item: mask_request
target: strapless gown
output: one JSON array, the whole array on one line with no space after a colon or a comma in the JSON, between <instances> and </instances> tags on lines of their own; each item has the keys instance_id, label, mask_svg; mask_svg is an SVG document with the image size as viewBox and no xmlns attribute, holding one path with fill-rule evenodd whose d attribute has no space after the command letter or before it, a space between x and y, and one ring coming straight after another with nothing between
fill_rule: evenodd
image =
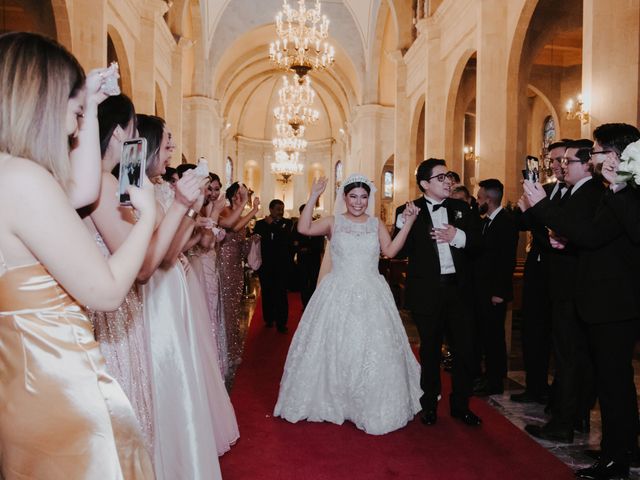
<instances>
[{"instance_id":1,"label":"strapless gown","mask_svg":"<svg viewBox=\"0 0 640 480\"><path fill-rule=\"evenodd\" d=\"M169 480L221 480L214 429L212 421L206 384L196 360L199 347L197 336L193 334L196 313L191 302L185 271L180 261L166 269L158 268L146 284L142 285L143 306L145 329L149 334L152 381L152 393L154 424L154 461L157 478ZM156 195L166 213L173 199L173 193L166 183L156 185ZM218 367L215 358L211 366ZM203 319L208 323L208 315Z\"/></svg>"},{"instance_id":2,"label":"strapless gown","mask_svg":"<svg viewBox=\"0 0 640 480\"><path fill-rule=\"evenodd\" d=\"M66 480L73 479L154 479L153 468L131 405L120 386L106 371L105 363L88 317L82 309L49 274L40 263L7 269L0 277L0 460L2 476L5 480L24 479Z\"/></svg>"}]
</instances>

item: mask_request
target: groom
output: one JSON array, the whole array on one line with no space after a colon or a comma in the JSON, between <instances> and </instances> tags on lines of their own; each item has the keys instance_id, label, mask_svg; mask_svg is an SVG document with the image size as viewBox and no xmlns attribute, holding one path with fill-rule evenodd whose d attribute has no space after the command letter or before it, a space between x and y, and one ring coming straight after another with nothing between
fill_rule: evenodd
<instances>
[{"instance_id":1,"label":"groom","mask_svg":"<svg viewBox=\"0 0 640 480\"><path fill-rule=\"evenodd\" d=\"M428 426L437 422L438 397L441 391L440 370L440 354L443 332L448 327L454 352L454 363L452 373L452 392L449 398L451 416L470 426L479 426L482 420L469 409L468 401L471 396L474 370L474 355L472 311L471 269L469 253L478 248L480 239L480 220L464 201L449 198L452 182L444 160L430 158L421 163L416 172L416 181L424 196L414 201L420 212L408 236L401 255L408 257L408 270L406 296L406 303L418 328L420 339L421 387L424 393L420 400L422 407L421 421ZM403 225L402 213L404 206L396 210L396 231Z\"/></svg>"}]
</instances>

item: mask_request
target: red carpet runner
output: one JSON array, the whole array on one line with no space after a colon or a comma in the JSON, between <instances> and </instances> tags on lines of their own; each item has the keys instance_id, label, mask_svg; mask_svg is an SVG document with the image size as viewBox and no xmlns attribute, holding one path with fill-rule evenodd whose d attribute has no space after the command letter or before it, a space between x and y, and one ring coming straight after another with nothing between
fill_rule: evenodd
<instances>
[{"instance_id":1,"label":"red carpet runner","mask_svg":"<svg viewBox=\"0 0 640 480\"><path fill-rule=\"evenodd\" d=\"M294 425L272 415L287 351L301 313L299 294L289 294L290 312L289 332L286 336L264 326L260 304L256 309L248 334L243 361L239 369L231 397L238 419L241 437L237 445L220 459L224 480L358 480L411 479L456 480L479 479L522 480L526 479L557 480L574 478L570 469L480 399L472 399L472 408L484 421L483 427L474 429L450 418L445 403L441 404L437 426L423 426L417 418L404 428L383 436L372 436L359 431L350 422L340 426L327 423L300 422Z\"/></svg>"}]
</instances>

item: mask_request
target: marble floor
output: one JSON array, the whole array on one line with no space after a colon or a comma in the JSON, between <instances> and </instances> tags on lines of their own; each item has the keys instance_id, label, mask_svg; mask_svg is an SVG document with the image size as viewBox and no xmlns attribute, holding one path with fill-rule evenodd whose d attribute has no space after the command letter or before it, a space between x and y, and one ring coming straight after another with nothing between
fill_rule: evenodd
<instances>
[{"instance_id":1,"label":"marble floor","mask_svg":"<svg viewBox=\"0 0 640 480\"><path fill-rule=\"evenodd\" d=\"M537 404L521 404L510 401L509 396L513 393L517 393L523 390L525 374L523 370L521 344L516 314L514 318L509 359L510 370L508 374L508 379L505 383L505 393L485 398L487 402L498 410L517 427L524 431L524 425L529 424L544 424L550 417L544 413L544 406ZM565 444L535 439L540 444L573 469L586 467L592 464L593 460L584 453L586 449L599 449L601 426L599 411L597 406L591 411L591 430L589 434L576 434L572 444ZM243 330L246 332L254 312L259 291L259 283L253 278L250 287L246 289L243 303L244 319ZM411 345L417 345L419 341L416 327L411 320L409 312L401 310L401 316ZM636 385L640 385L640 354L634 362L636 377ZM636 468L632 468L629 479L640 480L640 464Z\"/></svg>"}]
</instances>

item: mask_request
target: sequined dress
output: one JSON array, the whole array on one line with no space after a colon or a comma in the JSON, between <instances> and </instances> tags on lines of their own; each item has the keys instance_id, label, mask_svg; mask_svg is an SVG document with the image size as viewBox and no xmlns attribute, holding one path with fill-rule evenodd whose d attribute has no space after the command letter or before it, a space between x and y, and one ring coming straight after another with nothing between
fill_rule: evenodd
<instances>
[{"instance_id":1,"label":"sequined dress","mask_svg":"<svg viewBox=\"0 0 640 480\"><path fill-rule=\"evenodd\" d=\"M0 256L0 447L1 477L7 479L36 479L57 480L80 479L154 479L153 467L131 405L120 386L107 372L105 363L88 317L83 310L39 263L6 269Z\"/></svg>"},{"instance_id":2,"label":"sequined dress","mask_svg":"<svg viewBox=\"0 0 640 480\"><path fill-rule=\"evenodd\" d=\"M244 340L241 322L242 318L241 306L244 282L243 260L247 255L249 246L246 236L245 228L238 232L227 230L227 234L221 243L218 258L218 263L221 283L223 311L226 330L228 355L229 375L233 376L237 367L241 361Z\"/></svg>"},{"instance_id":3,"label":"sequined dress","mask_svg":"<svg viewBox=\"0 0 640 480\"><path fill-rule=\"evenodd\" d=\"M141 301L135 284L128 293L120 307L112 312L99 312L88 310L89 317L94 327L95 336L100 345L100 349L105 359L108 371L118 382L131 402L143 433L148 453L153 454L153 423L148 344L148 340L144 326L144 319ZM111 255L99 233L95 232L96 243L106 258Z\"/></svg>"},{"instance_id":4,"label":"sequined dress","mask_svg":"<svg viewBox=\"0 0 640 480\"><path fill-rule=\"evenodd\" d=\"M409 422L420 409L420 367L411 349L391 292L384 278L378 273L378 262L380 250L377 218L369 217L365 223L355 223L340 215L336 215L331 242L332 269L321 281L306 307L289 349L274 414L294 423L300 420L327 421L338 424L348 420L367 433L379 435L401 428Z\"/></svg>"}]
</instances>

